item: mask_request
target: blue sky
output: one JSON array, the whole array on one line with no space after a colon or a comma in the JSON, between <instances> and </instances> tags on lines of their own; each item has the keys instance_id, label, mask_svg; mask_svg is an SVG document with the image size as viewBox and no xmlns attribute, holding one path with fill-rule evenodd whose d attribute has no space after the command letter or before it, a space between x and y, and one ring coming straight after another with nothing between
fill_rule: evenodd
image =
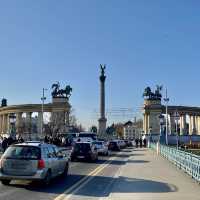
<instances>
[{"instance_id":1,"label":"blue sky","mask_svg":"<svg viewBox=\"0 0 200 200\"><path fill-rule=\"evenodd\" d=\"M142 96L143 88L149 85L153 87L157 84L161 84L168 89L171 105L185 105L200 106L199 80L200 76L200 11L200 2L196 0L187 1L183 0L170 0L166 1L158 0L125 0L121 1L113 0L61 0L57 1L49 0L37 0L33 1L21 0L12 0L8 1L1 1L0 12L0 72L1 76L0 83L0 97L6 97L9 104L34 103L39 103L43 87L50 88L52 83L59 80L62 85L69 84L74 88L70 101L80 122L86 127L96 123L94 111L99 109L99 63L107 64L106 97L106 103L107 109L132 108L135 116L143 102ZM110 123L116 120L125 120L128 118L116 118L108 116ZM49 88L47 101L51 101Z\"/></svg>"}]
</instances>

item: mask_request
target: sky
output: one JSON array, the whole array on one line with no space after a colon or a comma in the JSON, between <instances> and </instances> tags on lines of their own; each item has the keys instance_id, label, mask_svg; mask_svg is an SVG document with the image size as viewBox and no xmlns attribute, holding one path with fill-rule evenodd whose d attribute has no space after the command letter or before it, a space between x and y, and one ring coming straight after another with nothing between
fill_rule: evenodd
<instances>
[{"instance_id":1,"label":"sky","mask_svg":"<svg viewBox=\"0 0 200 200\"><path fill-rule=\"evenodd\" d=\"M199 10L200 4L199 0L170 0L166 1L162 0L83 0L36 0L32 1L22 0L1 1L0 14L0 98L7 97L9 105L31 103L41 103L42 88L48 88L46 102L51 102L51 85L58 80L62 87L69 84L73 89L70 102L79 121L85 128L94 124L97 125L97 114L99 110L99 64L106 64L106 105L108 124L117 121L124 121L140 115L140 109L143 103L142 93L145 87L149 86L155 89L155 85L159 84L167 88L170 100L169 105L200 106L199 80L200 76L200 14ZM121 112L122 108L131 111L127 117L127 113Z\"/></svg>"}]
</instances>

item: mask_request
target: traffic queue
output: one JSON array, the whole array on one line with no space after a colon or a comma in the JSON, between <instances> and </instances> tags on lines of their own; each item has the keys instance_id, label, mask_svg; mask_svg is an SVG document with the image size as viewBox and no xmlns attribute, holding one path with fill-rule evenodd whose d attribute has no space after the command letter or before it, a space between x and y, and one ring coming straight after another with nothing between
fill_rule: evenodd
<instances>
[{"instance_id":1,"label":"traffic queue","mask_svg":"<svg viewBox=\"0 0 200 200\"><path fill-rule=\"evenodd\" d=\"M78 135L74 134L69 137L69 135L59 135L59 137L45 137L43 141L23 141L22 138L9 146L5 151L1 157L0 162L0 180L2 184L7 185L13 180L29 180L47 185L50 183L51 179L57 176L66 177L68 173L69 162L78 161L83 161L96 162L99 155L106 156L111 156L111 151L119 151L124 148L133 146L133 140L114 140L108 141L97 139L97 136L93 133L79 133Z\"/></svg>"}]
</instances>

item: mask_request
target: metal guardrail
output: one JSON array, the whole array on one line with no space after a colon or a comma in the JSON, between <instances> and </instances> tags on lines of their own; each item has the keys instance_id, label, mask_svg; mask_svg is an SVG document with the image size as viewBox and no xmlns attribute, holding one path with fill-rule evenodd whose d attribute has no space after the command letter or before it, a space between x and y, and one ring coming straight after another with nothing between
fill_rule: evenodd
<instances>
[{"instance_id":1,"label":"metal guardrail","mask_svg":"<svg viewBox=\"0 0 200 200\"><path fill-rule=\"evenodd\" d=\"M188 174L193 178L200 183L200 156L195 155L191 153L186 152L175 148L164 145L159 145L159 153L165 158L174 164L180 169L187 173ZM149 147L157 151L157 147L156 143L151 143Z\"/></svg>"}]
</instances>

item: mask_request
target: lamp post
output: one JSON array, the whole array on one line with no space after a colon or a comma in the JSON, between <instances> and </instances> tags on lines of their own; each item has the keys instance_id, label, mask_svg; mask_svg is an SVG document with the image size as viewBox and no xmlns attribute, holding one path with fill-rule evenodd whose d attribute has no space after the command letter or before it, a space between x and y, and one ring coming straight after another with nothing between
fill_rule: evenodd
<instances>
[{"instance_id":1,"label":"lamp post","mask_svg":"<svg viewBox=\"0 0 200 200\"><path fill-rule=\"evenodd\" d=\"M169 99L167 93L167 87L166 89L166 98L165 96L164 100L166 104L165 103L166 107L166 128L165 131L166 129L165 133L165 137L166 145L168 145L168 105Z\"/></svg>"},{"instance_id":2,"label":"lamp post","mask_svg":"<svg viewBox=\"0 0 200 200\"><path fill-rule=\"evenodd\" d=\"M160 144L160 138L162 134L162 127L164 123L164 117L161 113L159 116L160 126L160 132L157 144L157 154L159 154Z\"/></svg>"},{"instance_id":3,"label":"lamp post","mask_svg":"<svg viewBox=\"0 0 200 200\"><path fill-rule=\"evenodd\" d=\"M43 88L42 92L42 96L41 101L42 99L42 110L41 123L41 135L43 135L43 120L44 106L44 102L46 99L45 95L45 91L47 91L47 89Z\"/></svg>"}]
</instances>

